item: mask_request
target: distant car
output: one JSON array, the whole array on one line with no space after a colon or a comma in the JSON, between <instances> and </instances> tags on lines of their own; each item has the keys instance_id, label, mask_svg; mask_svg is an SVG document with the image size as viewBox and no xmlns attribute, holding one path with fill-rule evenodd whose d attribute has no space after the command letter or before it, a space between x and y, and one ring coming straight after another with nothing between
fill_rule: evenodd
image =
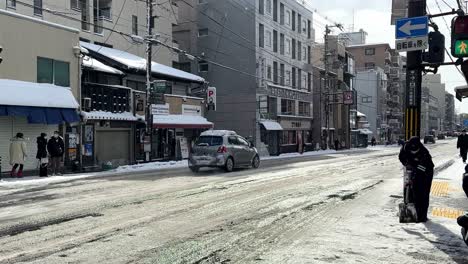
<instances>
[{"instance_id":1,"label":"distant car","mask_svg":"<svg viewBox=\"0 0 468 264\"><path fill-rule=\"evenodd\" d=\"M447 137L443 134L439 134L437 137L438 140L442 140L446 138Z\"/></svg>"},{"instance_id":2,"label":"distant car","mask_svg":"<svg viewBox=\"0 0 468 264\"><path fill-rule=\"evenodd\" d=\"M194 172L198 172L200 168L206 167L223 168L226 172L230 172L237 168L258 168L260 165L260 158L256 148L244 138L238 135L235 131L217 130L210 130L202 133L193 146L189 158L189 168Z\"/></svg>"},{"instance_id":3,"label":"distant car","mask_svg":"<svg viewBox=\"0 0 468 264\"><path fill-rule=\"evenodd\" d=\"M424 137L424 144L432 143L435 144L435 137L432 135L428 135Z\"/></svg>"}]
</instances>

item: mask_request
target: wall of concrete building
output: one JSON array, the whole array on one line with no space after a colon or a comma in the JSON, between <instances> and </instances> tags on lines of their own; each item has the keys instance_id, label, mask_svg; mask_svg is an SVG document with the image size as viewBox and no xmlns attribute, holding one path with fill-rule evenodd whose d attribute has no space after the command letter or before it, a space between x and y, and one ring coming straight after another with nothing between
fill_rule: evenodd
<instances>
[{"instance_id":1,"label":"wall of concrete building","mask_svg":"<svg viewBox=\"0 0 468 264\"><path fill-rule=\"evenodd\" d=\"M438 118L437 125L432 124L431 126L434 130L436 127L439 133L443 129L443 125L445 117L445 84L441 83L441 75L437 74L433 75L427 75L423 76L422 81L422 87L428 87L430 96L436 98L437 103L432 107L436 109L436 113L434 113L434 118ZM431 122L434 123L434 121Z\"/></svg>"}]
</instances>

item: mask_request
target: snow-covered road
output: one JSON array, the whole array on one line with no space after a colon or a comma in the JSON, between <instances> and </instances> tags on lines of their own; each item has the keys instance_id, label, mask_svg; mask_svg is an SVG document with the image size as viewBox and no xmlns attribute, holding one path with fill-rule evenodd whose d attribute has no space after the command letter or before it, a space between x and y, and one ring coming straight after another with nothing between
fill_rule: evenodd
<instances>
[{"instance_id":1,"label":"snow-covered road","mask_svg":"<svg viewBox=\"0 0 468 264\"><path fill-rule=\"evenodd\" d=\"M266 263L468 263L468 248L462 242L454 219L434 216L428 224L398 224L397 205L401 198L401 167L397 159L398 148L382 148L372 152L332 153L324 157L306 157L284 160L267 160L259 170L242 170L227 174L212 170L195 175L186 170L166 171L100 178L86 178L44 185L33 185L4 189L0 204L0 263ZM438 168L435 181L440 188L433 198L433 206L438 209L451 208L468 211L468 204L459 187L463 165L456 157L455 141L440 141L430 148Z\"/></svg>"}]
</instances>

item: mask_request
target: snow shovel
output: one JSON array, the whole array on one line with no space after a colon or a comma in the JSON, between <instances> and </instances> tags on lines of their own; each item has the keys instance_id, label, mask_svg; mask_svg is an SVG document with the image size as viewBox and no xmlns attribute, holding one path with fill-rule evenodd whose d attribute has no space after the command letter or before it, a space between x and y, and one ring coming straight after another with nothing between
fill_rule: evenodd
<instances>
[{"instance_id":1,"label":"snow shovel","mask_svg":"<svg viewBox=\"0 0 468 264\"><path fill-rule=\"evenodd\" d=\"M417 214L416 207L414 203L413 181L415 174L412 168L407 167L404 176L404 182L403 186L404 190L404 202L399 204L399 223L410 223L417 222L418 219Z\"/></svg>"}]
</instances>

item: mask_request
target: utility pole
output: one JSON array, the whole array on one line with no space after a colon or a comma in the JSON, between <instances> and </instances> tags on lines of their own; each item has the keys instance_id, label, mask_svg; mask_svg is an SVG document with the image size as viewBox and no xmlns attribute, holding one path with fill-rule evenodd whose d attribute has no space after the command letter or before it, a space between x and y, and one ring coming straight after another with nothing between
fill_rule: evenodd
<instances>
[{"instance_id":1,"label":"utility pole","mask_svg":"<svg viewBox=\"0 0 468 264\"><path fill-rule=\"evenodd\" d=\"M152 33L152 21L153 5L152 0L146 0L147 8L147 29L146 52L147 67L146 68L146 131L145 142L148 138L152 138L152 123L151 116L152 118L151 109L150 94L151 88L152 82L151 84L152 64L152 44L150 40L153 38ZM145 147L145 161L149 162L150 160L151 146L149 151ZM150 142L150 147L153 142ZM149 144L146 141L145 144Z\"/></svg>"},{"instance_id":2,"label":"utility pole","mask_svg":"<svg viewBox=\"0 0 468 264\"><path fill-rule=\"evenodd\" d=\"M330 30L328 25L327 24L325 29L324 44L324 58L323 56L325 71L324 81L325 93L325 107L326 121L325 119L326 125L326 136L325 140L327 141L325 143L326 149L329 145L330 132L329 115L330 106L329 97L329 93L330 95L329 88L330 88L328 84L328 35L330 34L331 30Z\"/></svg>"},{"instance_id":3,"label":"utility pole","mask_svg":"<svg viewBox=\"0 0 468 264\"><path fill-rule=\"evenodd\" d=\"M407 66L406 85L407 89L406 94L405 128L405 139L408 140L414 136L420 137L421 129L421 92L422 70L422 51L411 51L407 53ZM408 7L408 17L417 17L426 15L426 0L409 0Z\"/></svg>"}]
</instances>

